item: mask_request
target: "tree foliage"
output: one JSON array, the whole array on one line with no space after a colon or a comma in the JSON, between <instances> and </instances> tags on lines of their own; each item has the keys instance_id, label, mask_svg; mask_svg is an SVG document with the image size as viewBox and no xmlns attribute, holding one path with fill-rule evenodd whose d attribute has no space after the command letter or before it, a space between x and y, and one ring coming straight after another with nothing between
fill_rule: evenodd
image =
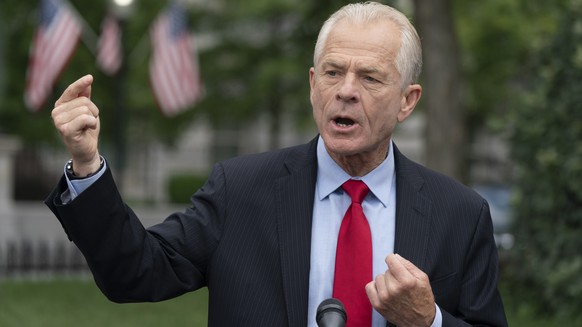
<instances>
[{"instance_id":1,"label":"tree foliage","mask_svg":"<svg viewBox=\"0 0 582 327\"><path fill-rule=\"evenodd\" d=\"M343 0L299 2L290 0L274 1L259 0L247 2L224 0L225 10L209 10L198 16L205 22L198 25L202 32L207 31L216 38L218 44L201 54L201 61L207 93L206 98L200 105L215 124L242 125L265 114L269 118L271 134L271 148L278 147L277 137L283 117L290 117L296 120L297 126L303 126L312 121L309 100L308 70L312 66L313 50L316 38L322 23L332 12L349 1Z\"/></svg>"},{"instance_id":2,"label":"tree foliage","mask_svg":"<svg viewBox=\"0 0 582 327\"><path fill-rule=\"evenodd\" d=\"M579 107L582 101L582 1L577 1L558 2L550 9L554 10L558 29L548 45L535 54L527 75L529 80L527 92L521 103L512 109L510 121L512 153L517 166L514 231L516 235L516 247L513 254L513 268L510 275L515 289L526 293L529 299L536 299L537 311L566 316L579 316L579 310L582 306L582 187L582 112Z\"/></svg>"},{"instance_id":3,"label":"tree foliage","mask_svg":"<svg viewBox=\"0 0 582 327\"><path fill-rule=\"evenodd\" d=\"M520 0L493 0L482 2L455 1L457 29L463 49L463 70L467 84L465 94L469 120L467 127L471 130L485 127L492 131L507 136L511 150L515 174L506 179L514 188L512 231L516 236L515 246L508 254L508 259L502 267L502 278L510 287L513 300L536 312L569 317L578 316L582 297L582 237L582 112L579 107L582 100L582 2L578 0L562 0L547 2Z\"/></svg>"},{"instance_id":4,"label":"tree foliage","mask_svg":"<svg viewBox=\"0 0 582 327\"><path fill-rule=\"evenodd\" d=\"M506 116L513 104L514 95L521 90L521 86L529 81L524 79L530 67L525 65L532 54L545 45L554 32L556 19L554 12L548 10L547 5L532 1L520 0L495 0L476 2L457 0L455 4L456 29L459 34L463 50L463 72L467 85L464 89L469 129L482 127L484 122L497 129L503 128Z\"/></svg>"}]
</instances>

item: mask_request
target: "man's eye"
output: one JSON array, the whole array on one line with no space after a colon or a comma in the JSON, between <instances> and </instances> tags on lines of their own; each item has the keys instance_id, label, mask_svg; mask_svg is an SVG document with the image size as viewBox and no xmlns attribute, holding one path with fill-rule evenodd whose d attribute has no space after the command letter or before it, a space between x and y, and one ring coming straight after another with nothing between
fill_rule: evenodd
<instances>
[{"instance_id":1,"label":"man's eye","mask_svg":"<svg viewBox=\"0 0 582 327\"><path fill-rule=\"evenodd\" d=\"M337 72L335 71L326 71L326 75L333 77L337 76Z\"/></svg>"},{"instance_id":2,"label":"man's eye","mask_svg":"<svg viewBox=\"0 0 582 327\"><path fill-rule=\"evenodd\" d=\"M379 81L374 78L370 76L365 76L364 79L368 82L377 82Z\"/></svg>"}]
</instances>

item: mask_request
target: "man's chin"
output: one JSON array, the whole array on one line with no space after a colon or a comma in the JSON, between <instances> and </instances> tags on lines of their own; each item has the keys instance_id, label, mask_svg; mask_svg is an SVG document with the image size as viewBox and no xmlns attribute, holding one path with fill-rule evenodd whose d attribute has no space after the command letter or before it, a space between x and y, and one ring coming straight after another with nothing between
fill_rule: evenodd
<instances>
[{"instance_id":1,"label":"man's chin","mask_svg":"<svg viewBox=\"0 0 582 327\"><path fill-rule=\"evenodd\" d=\"M328 141L324 139L325 147L330 155L335 156L342 156L342 157L355 155L361 152L362 150L357 144L357 143L352 140L338 139L332 139Z\"/></svg>"}]
</instances>

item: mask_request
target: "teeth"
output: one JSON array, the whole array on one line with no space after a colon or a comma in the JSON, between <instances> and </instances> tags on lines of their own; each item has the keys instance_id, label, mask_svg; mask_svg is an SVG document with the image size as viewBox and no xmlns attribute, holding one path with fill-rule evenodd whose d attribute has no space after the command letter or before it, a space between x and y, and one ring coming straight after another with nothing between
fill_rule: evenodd
<instances>
[{"instance_id":1,"label":"teeth","mask_svg":"<svg viewBox=\"0 0 582 327\"><path fill-rule=\"evenodd\" d=\"M354 123L353 121L349 119L339 118L335 120L336 125L340 127L348 127L353 125Z\"/></svg>"}]
</instances>

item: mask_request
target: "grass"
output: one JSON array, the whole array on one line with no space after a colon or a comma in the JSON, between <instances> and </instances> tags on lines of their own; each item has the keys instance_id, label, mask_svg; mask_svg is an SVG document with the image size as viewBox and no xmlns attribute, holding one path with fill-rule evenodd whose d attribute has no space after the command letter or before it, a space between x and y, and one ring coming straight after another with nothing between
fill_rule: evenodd
<instances>
[{"instance_id":1,"label":"grass","mask_svg":"<svg viewBox=\"0 0 582 327\"><path fill-rule=\"evenodd\" d=\"M91 280L55 280L34 282L28 281L6 281L0 283L0 327L91 327L95 326L116 327L203 326L207 326L207 293L206 289L184 295L178 298L158 303L116 304L108 301ZM575 326L582 322L563 321L556 319L538 316L519 301L501 289L505 303L510 327L544 327Z\"/></svg>"},{"instance_id":2,"label":"grass","mask_svg":"<svg viewBox=\"0 0 582 327\"><path fill-rule=\"evenodd\" d=\"M207 293L206 289L184 295L174 299L157 303L116 304L111 302L104 297L92 281L70 280L57 280L59 281L27 282L12 281L0 283L0 326L7 327L70 327L75 326L94 327L125 327L138 326L142 327L179 326L207 326Z\"/></svg>"}]
</instances>

